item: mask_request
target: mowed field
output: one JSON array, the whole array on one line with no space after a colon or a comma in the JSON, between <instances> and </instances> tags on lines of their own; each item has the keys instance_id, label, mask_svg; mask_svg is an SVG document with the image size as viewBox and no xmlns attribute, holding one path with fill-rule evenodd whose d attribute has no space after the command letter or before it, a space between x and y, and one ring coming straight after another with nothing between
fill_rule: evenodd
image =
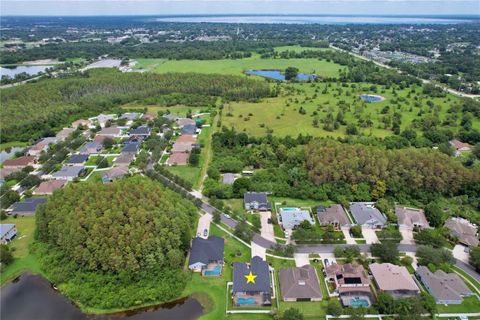
<instances>
[{"instance_id":1,"label":"mowed field","mask_svg":"<svg viewBox=\"0 0 480 320\"><path fill-rule=\"evenodd\" d=\"M283 70L290 66L297 67L303 73L313 73L323 77L334 77L338 76L339 70L345 68L337 64L325 60L311 59L262 59L257 54L252 57L244 59L200 60L176 60L154 59L138 59L135 68L158 73L181 72L212 73L221 74L242 75L244 71L255 69L278 69Z\"/></svg>"},{"instance_id":2,"label":"mowed field","mask_svg":"<svg viewBox=\"0 0 480 320\"><path fill-rule=\"evenodd\" d=\"M369 119L374 123L369 127L358 126L359 131L364 135L368 136L385 137L394 134L390 128L385 129L385 125L380 119L390 116L396 111L401 114L401 130L409 127L415 119L427 117L436 113L442 122L453 114L447 112L450 107L459 103L459 99L451 94L444 98L432 98L422 95L422 87L416 87L413 94L410 89L398 90L394 93L391 89L385 89L380 86L376 86L377 92L371 92L371 84L356 84L356 88L346 87L334 84L328 88L328 93L321 93L327 84L296 83L298 84L281 84L283 93L278 97L265 99L258 103L238 102L232 102L225 105L222 118L222 125L257 136L265 135L269 132L277 136L296 136L300 134L327 137L342 137L346 135L346 125L341 125L333 131L323 130L323 121L330 112L335 118L343 103L347 106L344 115L345 123L357 123L359 119ZM377 94L386 97L384 101L368 103L358 97L365 93ZM442 125L457 132L462 114L457 113L457 126ZM480 120L476 118L473 122L473 127L480 128ZM313 125L314 119L318 119L318 128ZM434 107L427 106L427 101L431 101ZM383 109L388 106L389 110L385 114ZM300 108L306 110L304 114L300 113Z\"/></svg>"}]
</instances>

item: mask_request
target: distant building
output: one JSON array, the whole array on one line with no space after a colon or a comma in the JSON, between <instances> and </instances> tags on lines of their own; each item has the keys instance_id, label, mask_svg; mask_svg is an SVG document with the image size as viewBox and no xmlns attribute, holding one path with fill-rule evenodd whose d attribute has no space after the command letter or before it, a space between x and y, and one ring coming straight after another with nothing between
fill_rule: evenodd
<instances>
[{"instance_id":1,"label":"distant building","mask_svg":"<svg viewBox=\"0 0 480 320\"><path fill-rule=\"evenodd\" d=\"M72 122L71 126L75 129L76 129L81 126L84 127L90 127L92 123L91 122L90 120L80 119L73 122Z\"/></svg>"},{"instance_id":2,"label":"distant building","mask_svg":"<svg viewBox=\"0 0 480 320\"><path fill-rule=\"evenodd\" d=\"M125 176L129 174L129 172L128 167L122 166L118 166L120 167L115 167L105 172L105 173L102 177L102 182L106 183L107 182L112 182Z\"/></svg>"},{"instance_id":3,"label":"distant building","mask_svg":"<svg viewBox=\"0 0 480 320\"><path fill-rule=\"evenodd\" d=\"M350 211L355 219L356 223L364 227L375 228L384 228L386 224L387 220L385 216L376 208L374 202L351 202L350 205Z\"/></svg>"},{"instance_id":4,"label":"distant building","mask_svg":"<svg viewBox=\"0 0 480 320\"><path fill-rule=\"evenodd\" d=\"M88 154L75 154L71 156L67 163L69 165L82 165L88 160L89 156Z\"/></svg>"},{"instance_id":5,"label":"distant building","mask_svg":"<svg viewBox=\"0 0 480 320\"><path fill-rule=\"evenodd\" d=\"M374 263L369 265L369 268L377 286L380 292L384 292L390 294L396 299L417 296L420 294L420 290L406 268L402 266L394 265L390 263Z\"/></svg>"},{"instance_id":6,"label":"distant building","mask_svg":"<svg viewBox=\"0 0 480 320\"><path fill-rule=\"evenodd\" d=\"M301 267L283 268L279 270L279 280L281 291L283 301L322 301L322 295L319 283L319 279L317 274L315 268L309 265L306 265Z\"/></svg>"},{"instance_id":7,"label":"distant building","mask_svg":"<svg viewBox=\"0 0 480 320\"><path fill-rule=\"evenodd\" d=\"M395 208L395 213L398 220L398 224L400 228L410 229L411 230L416 227L422 229L429 228L428 222L422 209L412 208L397 205Z\"/></svg>"},{"instance_id":8,"label":"distant building","mask_svg":"<svg viewBox=\"0 0 480 320\"><path fill-rule=\"evenodd\" d=\"M173 153L177 153L182 152L187 153L191 151L194 148L194 144L190 142L175 142L172 146L171 152Z\"/></svg>"},{"instance_id":9,"label":"distant building","mask_svg":"<svg viewBox=\"0 0 480 320\"><path fill-rule=\"evenodd\" d=\"M249 264L238 262L233 262L233 285L232 292L233 304L238 307L270 306L272 302L270 277L268 264L261 258L255 255ZM247 280L247 276L251 276L252 281Z\"/></svg>"},{"instance_id":10,"label":"distant building","mask_svg":"<svg viewBox=\"0 0 480 320\"><path fill-rule=\"evenodd\" d=\"M116 116L112 114L104 115L106 114L101 114L97 116L96 119L101 127L104 128L107 122L116 119Z\"/></svg>"},{"instance_id":11,"label":"distant building","mask_svg":"<svg viewBox=\"0 0 480 320\"><path fill-rule=\"evenodd\" d=\"M104 128L95 135L100 136L104 136L112 138L119 137L121 136L121 130L119 127L115 126L110 126L112 127L106 127Z\"/></svg>"},{"instance_id":12,"label":"distant building","mask_svg":"<svg viewBox=\"0 0 480 320\"><path fill-rule=\"evenodd\" d=\"M322 206L318 206L315 208L318 220L321 225L333 225L337 227L350 227L350 222L344 209L340 204L334 204L327 208Z\"/></svg>"},{"instance_id":13,"label":"distant building","mask_svg":"<svg viewBox=\"0 0 480 320\"><path fill-rule=\"evenodd\" d=\"M27 198L20 202L17 202L12 205L10 212L11 215L26 216L34 215L37 207L42 204L47 202L47 198Z\"/></svg>"},{"instance_id":14,"label":"distant building","mask_svg":"<svg viewBox=\"0 0 480 320\"><path fill-rule=\"evenodd\" d=\"M303 210L299 208L279 208L279 222L282 226L284 230L293 230L298 226L304 221L306 221L313 225L315 224L315 221L310 214L309 210Z\"/></svg>"},{"instance_id":15,"label":"distant building","mask_svg":"<svg viewBox=\"0 0 480 320\"><path fill-rule=\"evenodd\" d=\"M126 119L128 121L133 121L141 117L141 113L133 112L126 112L128 113L123 113L120 118L122 119Z\"/></svg>"},{"instance_id":16,"label":"distant building","mask_svg":"<svg viewBox=\"0 0 480 320\"><path fill-rule=\"evenodd\" d=\"M60 170L52 174L52 178L56 180L64 180L71 181L78 177L80 177L85 171L85 167L81 166L63 166Z\"/></svg>"},{"instance_id":17,"label":"distant building","mask_svg":"<svg viewBox=\"0 0 480 320\"><path fill-rule=\"evenodd\" d=\"M17 232L15 224L0 224L0 244L6 244L8 243L15 238Z\"/></svg>"},{"instance_id":18,"label":"distant building","mask_svg":"<svg viewBox=\"0 0 480 320\"><path fill-rule=\"evenodd\" d=\"M415 273L430 293L435 299L438 304L461 304L463 300L463 297L473 295L473 292L467 287L458 274L454 273L446 273L441 270L437 270L434 274L426 266L419 266Z\"/></svg>"},{"instance_id":19,"label":"distant building","mask_svg":"<svg viewBox=\"0 0 480 320\"><path fill-rule=\"evenodd\" d=\"M445 227L449 230L452 235L457 238L460 243L465 245L469 247L475 247L479 245L478 232L478 226L462 218L453 217L448 219L445 223Z\"/></svg>"},{"instance_id":20,"label":"distant building","mask_svg":"<svg viewBox=\"0 0 480 320\"><path fill-rule=\"evenodd\" d=\"M97 142L93 142L89 141L90 142L86 142L84 146L80 149L80 153L83 154L94 154L99 153L102 149L102 144Z\"/></svg>"},{"instance_id":21,"label":"distant building","mask_svg":"<svg viewBox=\"0 0 480 320\"><path fill-rule=\"evenodd\" d=\"M148 137L150 136L150 128L146 126L141 126L134 129L130 130L129 134L130 140L142 141Z\"/></svg>"},{"instance_id":22,"label":"distant building","mask_svg":"<svg viewBox=\"0 0 480 320\"><path fill-rule=\"evenodd\" d=\"M253 210L266 211L271 210L272 206L270 202L268 202L267 197L267 193L263 192L247 192L245 193L244 194L244 208L247 210Z\"/></svg>"},{"instance_id":23,"label":"distant building","mask_svg":"<svg viewBox=\"0 0 480 320\"><path fill-rule=\"evenodd\" d=\"M56 134L56 137L58 141L63 141L75 131L75 129L71 128L63 128L61 131Z\"/></svg>"},{"instance_id":24,"label":"distant building","mask_svg":"<svg viewBox=\"0 0 480 320\"><path fill-rule=\"evenodd\" d=\"M15 159L8 159L3 162L3 167L6 168L15 168L22 169L28 166L32 166L37 163L36 162L36 158L33 156L22 156Z\"/></svg>"},{"instance_id":25,"label":"distant building","mask_svg":"<svg viewBox=\"0 0 480 320\"><path fill-rule=\"evenodd\" d=\"M156 119L156 115L147 113L145 113L144 115L143 113L142 119L148 121L152 121Z\"/></svg>"},{"instance_id":26,"label":"distant building","mask_svg":"<svg viewBox=\"0 0 480 320\"><path fill-rule=\"evenodd\" d=\"M179 127L183 127L189 125L196 125L196 124L195 120L188 118L180 118L176 120L177 124Z\"/></svg>"},{"instance_id":27,"label":"distant building","mask_svg":"<svg viewBox=\"0 0 480 320\"><path fill-rule=\"evenodd\" d=\"M182 135L195 135L197 131L197 128L195 124L189 124L182 127L181 130Z\"/></svg>"},{"instance_id":28,"label":"distant building","mask_svg":"<svg viewBox=\"0 0 480 320\"><path fill-rule=\"evenodd\" d=\"M232 185L236 179L236 175L232 173L224 173L222 176L222 183L226 185Z\"/></svg>"},{"instance_id":29,"label":"distant building","mask_svg":"<svg viewBox=\"0 0 480 320\"><path fill-rule=\"evenodd\" d=\"M188 153L182 152L175 152L170 155L166 162L167 165L185 165L188 163L189 155Z\"/></svg>"},{"instance_id":30,"label":"distant building","mask_svg":"<svg viewBox=\"0 0 480 320\"><path fill-rule=\"evenodd\" d=\"M194 144L196 141L196 137L193 135L182 135L178 137L175 142L178 143L189 143Z\"/></svg>"},{"instance_id":31,"label":"distant building","mask_svg":"<svg viewBox=\"0 0 480 320\"><path fill-rule=\"evenodd\" d=\"M54 191L63 187L67 182L66 180L52 180L48 181L44 181L38 186L33 190L32 194L35 195L49 195L53 194Z\"/></svg>"},{"instance_id":32,"label":"distant building","mask_svg":"<svg viewBox=\"0 0 480 320\"><path fill-rule=\"evenodd\" d=\"M41 153L43 151L47 151L49 146L49 144L54 144L58 141L56 137L46 137L48 138L44 138L31 147L28 151L28 155L38 157Z\"/></svg>"},{"instance_id":33,"label":"distant building","mask_svg":"<svg viewBox=\"0 0 480 320\"><path fill-rule=\"evenodd\" d=\"M123 148L122 147L121 153L126 154L137 154L140 146L141 145L137 142L129 142L131 143L126 143Z\"/></svg>"},{"instance_id":34,"label":"distant building","mask_svg":"<svg viewBox=\"0 0 480 320\"><path fill-rule=\"evenodd\" d=\"M211 236L205 239L197 237L192 240L191 252L190 253L188 265L189 269L196 272L200 272L204 275L209 276L220 276L223 264L224 264L224 239L217 236Z\"/></svg>"},{"instance_id":35,"label":"distant building","mask_svg":"<svg viewBox=\"0 0 480 320\"><path fill-rule=\"evenodd\" d=\"M129 153L122 153L116 158L115 158L113 162L114 166L129 166L132 161L134 161L135 157L135 154Z\"/></svg>"},{"instance_id":36,"label":"distant building","mask_svg":"<svg viewBox=\"0 0 480 320\"><path fill-rule=\"evenodd\" d=\"M328 265L325 269L326 275L329 280L333 281L335 291L339 294L342 305L349 307L368 307L372 305L373 297L370 288L370 281L365 271L361 265L357 265L348 263L343 265L333 264Z\"/></svg>"},{"instance_id":37,"label":"distant building","mask_svg":"<svg viewBox=\"0 0 480 320\"><path fill-rule=\"evenodd\" d=\"M465 152L467 152L471 150L471 147L468 143L464 143L456 139L454 139L450 141L450 145L455 149L455 156L458 156Z\"/></svg>"}]
</instances>

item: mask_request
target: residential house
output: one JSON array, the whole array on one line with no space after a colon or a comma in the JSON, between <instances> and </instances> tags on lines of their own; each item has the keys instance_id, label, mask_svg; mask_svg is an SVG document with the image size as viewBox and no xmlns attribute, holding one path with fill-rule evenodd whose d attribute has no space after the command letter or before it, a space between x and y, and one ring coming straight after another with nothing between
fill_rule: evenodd
<instances>
[{"instance_id":1,"label":"residential house","mask_svg":"<svg viewBox=\"0 0 480 320\"><path fill-rule=\"evenodd\" d=\"M137 142L130 142L125 144L121 151L122 154L137 154L140 146L141 145Z\"/></svg>"},{"instance_id":2,"label":"residential house","mask_svg":"<svg viewBox=\"0 0 480 320\"><path fill-rule=\"evenodd\" d=\"M67 163L69 165L82 165L88 160L89 156L88 154L75 154L71 156Z\"/></svg>"},{"instance_id":3,"label":"residential house","mask_svg":"<svg viewBox=\"0 0 480 320\"><path fill-rule=\"evenodd\" d=\"M180 143L189 143L194 144L196 141L196 137L193 135L182 135L178 137L175 142Z\"/></svg>"},{"instance_id":4,"label":"residential house","mask_svg":"<svg viewBox=\"0 0 480 320\"><path fill-rule=\"evenodd\" d=\"M77 166L73 165L75 166L64 166L58 171L52 174L52 179L59 180L64 180L71 181L85 173L85 167L83 166Z\"/></svg>"},{"instance_id":5,"label":"residential house","mask_svg":"<svg viewBox=\"0 0 480 320\"><path fill-rule=\"evenodd\" d=\"M106 183L107 182L111 182L121 178L129 174L129 172L128 167L122 166L118 167L114 167L111 169L105 172L105 173L102 177L102 182Z\"/></svg>"},{"instance_id":6,"label":"residential house","mask_svg":"<svg viewBox=\"0 0 480 320\"><path fill-rule=\"evenodd\" d=\"M36 158L33 156L22 156L15 159L8 159L3 162L3 167L6 168L13 168L22 169L28 166L32 166L36 164Z\"/></svg>"},{"instance_id":7,"label":"residential house","mask_svg":"<svg viewBox=\"0 0 480 320\"><path fill-rule=\"evenodd\" d=\"M89 120L81 119L75 121L71 123L72 128L76 129L81 126L83 127L87 127L87 128L91 126L92 124L93 123Z\"/></svg>"},{"instance_id":8,"label":"residential house","mask_svg":"<svg viewBox=\"0 0 480 320\"><path fill-rule=\"evenodd\" d=\"M350 227L350 222L346 213L342 206L339 204L334 204L327 208L322 206L318 206L315 208L318 220L321 225L333 225L337 227Z\"/></svg>"},{"instance_id":9,"label":"residential house","mask_svg":"<svg viewBox=\"0 0 480 320\"><path fill-rule=\"evenodd\" d=\"M425 216L423 209L411 208L397 205L395 208L395 213L397 217L399 227L406 229L413 230L414 227L424 229L429 228L429 224Z\"/></svg>"},{"instance_id":10,"label":"residential house","mask_svg":"<svg viewBox=\"0 0 480 320\"><path fill-rule=\"evenodd\" d=\"M22 169L15 167L9 167L5 168L1 168L0 171L0 182L2 183L4 182L4 178L9 175L16 172L21 171Z\"/></svg>"},{"instance_id":11,"label":"residential house","mask_svg":"<svg viewBox=\"0 0 480 320\"><path fill-rule=\"evenodd\" d=\"M305 265L301 267L283 268L279 270L279 282L283 301L322 301L322 295L319 283L319 279L317 274L315 268L310 265Z\"/></svg>"},{"instance_id":12,"label":"residential house","mask_svg":"<svg viewBox=\"0 0 480 320\"><path fill-rule=\"evenodd\" d=\"M474 294L462 280L458 274L454 273L446 273L442 270L437 270L434 274L426 266L419 266L416 271L417 276L427 289L431 295L435 298L437 304L461 304L464 296L469 296Z\"/></svg>"},{"instance_id":13,"label":"residential house","mask_svg":"<svg viewBox=\"0 0 480 320\"><path fill-rule=\"evenodd\" d=\"M187 124L181 128L181 134L184 135L195 135L197 132L197 128L195 124Z\"/></svg>"},{"instance_id":14,"label":"residential house","mask_svg":"<svg viewBox=\"0 0 480 320\"><path fill-rule=\"evenodd\" d=\"M15 224L0 224L0 244L6 244L10 242L11 240L15 238L17 232Z\"/></svg>"},{"instance_id":15,"label":"residential house","mask_svg":"<svg viewBox=\"0 0 480 320\"><path fill-rule=\"evenodd\" d=\"M364 227L373 228L384 228L386 224L387 220L385 216L376 208L374 202L351 202L350 205L350 211L355 219L356 223Z\"/></svg>"},{"instance_id":16,"label":"residential house","mask_svg":"<svg viewBox=\"0 0 480 320\"><path fill-rule=\"evenodd\" d=\"M95 135L94 139L93 137L93 142L95 142L103 146L103 144L104 140L109 139L113 139L112 137L103 135Z\"/></svg>"},{"instance_id":17,"label":"residential house","mask_svg":"<svg viewBox=\"0 0 480 320\"><path fill-rule=\"evenodd\" d=\"M186 153L190 152L193 148L193 143L189 142L175 142L172 146L171 152L174 153L178 153L182 152Z\"/></svg>"},{"instance_id":18,"label":"residential house","mask_svg":"<svg viewBox=\"0 0 480 320\"><path fill-rule=\"evenodd\" d=\"M271 210L272 206L270 202L267 201L267 193L263 192L248 192L244 193L244 208L247 210L253 210L266 211Z\"/></svg>"},{"instance_id":19,"label":"residential house","mask_svg":"<svg viewBox=\"0 0 480 320\"><path fill-rule=\"evenodd\" d=\"M53 194L54 191L63 187L67 182L66 180L52 180L48 181L44 181L39 184L33 191L32 194L35 195L49 195Z\"/></svg>"},{"instance_id":20,"label":"residential house","mask_svg":"<svg viewBox=\"0 0 480 320\"><path fill-rule=\"evenodd\" d=\"M47 198L27 198L23 200L24 201L14 203L9 210L10 215L27 216L34 215L37 207L42 204L47 202Z\"/></svg>"},{"instance_id":21,"label":"residential house","mask_svg":"<svg viewBox=\"0 0 480 320\"><path fill-rule=\"evenodd\" d=\"M133 160L134 162L135 156L135 154L131 153L121 153L118 157L113 160L114 167L115 166L126 166L128 167Z\"/></svg>"},{"instance_id":22,"label":"residential house","mask_svg":"<svg viewBox=\"0 0 480 320\"><path fill-rule=\"evenodd\" d=\"M102 149L102 145L101 143L89 141L90 142L86 142L84 146L80 149L80 153L83 154L94 154L99 153Z\"/></svg>"},{"instance_id":23,"label":"residential house","mask_svg":"<svg viewBox=\"0 0 480 320\"><path fill-rule=\"evenodd\" d=\"M145 126L140 126L136 128L129 131L129 139L132 140L138 141L142 141L148 137L149 137L151 132L149 127Z\"/></svg>"},{"instance_id":24,"label":"residential house","mask_svg":"<svg viewBox=\"0 0 480 320\"><path fill-rule=\"evenodd\" d=\"M95 135L99 136L103 136L113 138L120 137L121 135L121 130L119 127L115 126L109 126L111 127L106 127L104 128Z\"/></svg>"},{"instance_id":25,"label":"residential house","mask_svg":"<svg viewBox=\"0 0 480 320\"><path fill-rule=\"evenodd\" d=\"M142 119L148 121L152 121L156 119L156 115L147 113L145 113L144 115L143 113Z\"/></svg>"},{"instance_id":26,"label":"residential house","mask_svg":"<svg viewBox=\"0 0 480 320\"><path fill-rule=\"evenodd\" d=\"M177 125L182 128L183 127L189 125L196 125L196 121L190 118L180 118L176 120Z\"/></svg>"},{"instance_id":27,"label":"residential house","mask_svg":"<svg viewBox=\"0 0 480 320\"><path fill-rule=\"evenodd\" d=\"M192 240L192 243L188 266L191 271L200 272L205 276L220 276L224 262L224 239L217 236L211 236L205 239L197 237Z\"/></svg>"},{"instance_id":28,"label":"residential house","mask_svg":"<svg viewBox=\"0 0 480 320\"><path fill-rule=\"evenodd\" d=\"M450 141L450 145L455 149L455 156L459 157L462 153L467 152L471 150L471 146L467 143L464 143L456 139L454 139Z\"/></svg>"},{"instance_id":29,"label":"residential house","mask_svg":"<svg viewBox=\"0 0 480 320\"><path fill-rule=\"evenodd\" d=\"M279 223L281 223L284 230L293 230L298 226L304 221L306 221L313 225L316 223L308 210L303 210L299 208L279 208Z\"/></svg>"},{"instance_id":30,"label":"residential house","mask_svg":"<svg viewBox=\"0 0 480 320\"><path fill-rule=\"evenodd\" d=\"M122 119L126 119L128 121L133 121L141 117L141 113L133 112L126 112L128 113L123 113L120 118Z\"/></svg>"},{"instance_id":31,"label":"residential house","mask_svg":"<svg viewBox=\"0 0 480 320\"><path fill-rule=\"evenodd\" d=\"M189 155L188 153L182 152L175 152L170 155L166 162L167 165L185 165L188 163Z\"/></svg>"},{"instance_id":32,"label":"residential house","mask_svg":"<svg viewBox=\"0 0 480 320\"><path fill-rule=\"evenodd\" d=\"M54 144L58 141L56 137L46 137L48 138L44 138L31 147L28 151L28 155L38 157L41 153L43 151L47 151L50 143Z\"/></svg>"},{"instance_id":33,"label":"residential house","mask_svg":"<svg viewBox=\"0 0 480 320\"><path fill-rule=\"evenodd\" d=\"M107 122L116 119L116 115L111 114L105 115L106 114L101 114L97 116L96 119L99 125L103 128L104 128Z\"/></svg>"},{"instance_id":34,"label":"residential house","mask_svg":"<svg viewBox=\"0 0 480 320\"><path fill-rule=\"evenodd\" d=\"M226 173L222 174L222 183L226 185L232 185L236 179L236 175L233 173Z\"/></svg>"},{"instance_id":35,"label":"residential house","mask_svg":"<svg viewBox=\"0 0 480 320\"><path fill-rule=\"evenodd\" d=\"M75 131L75 129L71 128L64 128L56 134L56 137L58 141L63 141Z\"/></svg>"},{"instance_id":36,"label":"residential house","mask_svg":"<svg viewBox=\"0 0 480 320\"><path fill-rule=\"evenodd\" d=\"M170 114L164 114L163 117L171 121L177 121L179 118L180 117Z\"/></svg>"},{"instance_id":37,"label":"residential house","mask_svg":"<svg viewBox=\"0 0 480 320\"><path fill-rule=\"evenodd\" d=\"M233 285L232 292L233 304L238 307L270 306L272 302L271 293L271 284L268 264L261 258L256 256L251 259L250 264L238 262L233 263Z\"/></svg>"},{"instance_id":38,"label":"residential house","mask_svg":"<svg viewBox=\"0 0 480 320\"><path fill-rule=\"evenodd\" d=\"M478 227L474 224L463 218L453 217L447 220L444 225L450 232L453 236L457 238L460 243L468 247L475 247L479 245L478 232Z\"/></svg>"},{"instance_id":39,"label":"residential house","mask_svg":"<svg viewBox=\"0 0 480 320\"><path fill-rule=\"evenodd\" d=\"M349 307L371 307L373 300L373 296L370 287L370 281L363 267L359 265L349 263L341 265L335 263L328 265L325 269L326 275L328 280L332 281L335 292L339 294L340 299L343 305Z\"/></svg>"},{"instance_id":40,"label":"residential house","mask_svg":"<svg viewBox=\"0 0 480 320\"><path fill-rule=\"evenodd\" d=\"M398 266L390 263L374 263L369 265L370 271L377 286L379 291L387 293L391 295L395 298L402 298L418 296L420 292L420 290L410 274L406 268L402 266Z\"/></svg>"}]
</instances>

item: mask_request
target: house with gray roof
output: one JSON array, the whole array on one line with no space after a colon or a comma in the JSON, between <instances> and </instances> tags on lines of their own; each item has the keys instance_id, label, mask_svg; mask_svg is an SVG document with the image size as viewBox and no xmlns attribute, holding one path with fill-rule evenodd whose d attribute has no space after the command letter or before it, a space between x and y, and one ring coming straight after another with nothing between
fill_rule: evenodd
<instances>
[{"instance_id":1,"label":"house with gray roof","mask_svg":"<svg viewBox=\"0 0 480 320\"><path fill-rule=\"evenodd\" d=\"M413 228L420 228L422 229L429 228L429 224L422 209L413 208L402 206L397 205L395 208L395 213L397 217L399 227L405 229L413 230Z\"/></svg>"},{"instance_id":2,"label":"house with gray roof","mask_svg":"<svg viewBox=\"0 0 480 320\"><path fill-rule=\"evenodd\" d=\"M130 130L129 134L129 138L130 140L141 141L145 139L150 136L151 131L149 127L147 126L140 126L138 127Z\"/></svg>"},{"instance_id":3,"label":"house with gray roof","mask_svg":"<svg viewBox=\"0 0 480 320\"><path fill-rule=\"evenodd\" d=\"M133 121L139 118L140 118L141 114L136 112L125 112L127 113L123 113L120 118L123 119L125 119L129 121Z\"/></svg>"},{"instance_id":4,"label":"house with gray roof","mask_svg":"<svg viewBox=\"0 0 480 320\"><path fill-rule=\"evenodd\" d=\"M222 176L222 183L226 185L232 185L236 179L236 175L233 173L224 173Z\"/></svg>"},{"instance_id":5,"label":"house with gray roof","mask_svg":"<svg viewBox=\"0 0 480 320\"><path fill-rule=\"evenodd\" d=\"M192 135L196 134L197 128L195 124L186 124L188 125L184 125L181 129L181 134L184 135Z\"/></svg>"},{"instance_id":6,"label":"house with gray roof","mask_svg":"<svg viewBox=\"0 0 480 320\"><path fill-rule=\"evenodd\" d=\"M211 236L206 239L198 237L193 239L190 253L188 266L191 271L200 272L205 276L220 276L223 264L224 264L224 239L217 236Z\"/></svg>"},{"instance_id":7,"label":"house with gray roof","mask_svg":"<svg viewBox=\"0 0 480 320\"><path fill-rule=\"evenodd\" d=\"M112 138L118 137L122 136L121 135L122 130L119 127L115 126L109 126L111 127L106 127L104 128L95 135L100 136L104 136Z\"/></svg>"},{"instance_id":8,"label":"house with gray roof","mask_svg":"<svg viewBox=\"0 0 480 320\"><path fill-rule=\"evenodd\" d=\"M465 245L469 247L475 247L479 245L478 232L478 226L463 218L453 217L447 220L444 225L450 232L453 236L457 238L460 243Z\"/></svg>"},{"instance_id":9,"label":"house with gray roof","mask_svg":"<svg viewBox=\"0 0 480 320\"><path fill-rule=\"evenodd\" d=\"M88 160L89 156L88 154L75 154L71 156L67 163L69 165L82 165Z\"/></svg>"},{"instance_id":10,"label":"house with gray roof","mask_svg":"<svg viewBox=\"0 0 480 320\"><path fill-rule=\"evenodd\" d=\"M350 211L355 219L356 223L364 227L373 228L384 228L387 222L387 218L376 208L374 202L351 202L350 205Z\"/></svg>"},{"instance_id":11,"label":"house with gray roof","mask_svg":"<svg viewBox=\"0 0 480 320\"><path fill-rule=\"evenodd\" d=\"M251 210L266 211L271 210L272 207L270 202L268 202L267 197L267 193L263 192L247 192L245 193L244 194L244 208L247 210Z\"/></svg>"},{"instance_id":12,"label":"house with gray roof","mask_svg":"<svg viewBox=\"0 0 480 320\"><path fill-rule=\"evenodd\" d=\"M99 124L102 128L105 127L106 123L109 121L116 119L116 115L110 114L100 114L95 118L98 122Z\"/></svg>"},{"instance_id":13,"label":"house with gray roof","mask_svg":"<svg viewBox=\"0 0 480 320\"><path fill-rule=\"evenodd\" d=\"M130 142L125 144L121 151L121 153L126 154L137 154L140 146L140 144L136 142Z\"/></svg>"},{"instance_id":14,"label":"house with gray roof","mask_svg":"<svg viewBox=\"0 0 480 320\"><path fill-rule=\"evenodd\" d=\"M114 167L105 172L103 176L102 177L102 181L103 183L112 182L125 176L129 174L129 170L128 167L124 166L120 166L118 167Z\"/></svg>"},{"instance_id":15,"label":"house with gray roof","mask_svg":"<svg viewBox=\"0 0 480 320\"><path fill-rule=\"evenodd\" d=\"M442 270L437 270L434 274L426 266L419 266L416 271L416 275L435 299L437 304L461 304L463 300L463 297L473 295L473 293L462 280L458 274L454 273L446 273Z\"/></svg>"},{"instance_id":16,"label":"house with gray roof","mask_svg":"<svg viewBox=\"0 0 480 320\"><path fill-rule=\"evenodd\" d=\"M0 244L6 244L10 242L11 240L15 238L17 232L15 224L0 224Z\"/></svg>"},{"instance_id":17,"label":"house with gray roof","mask_svg":"<svg viewBox=\"0 0 480 320\"><path fill-rule=\"evenodd\" d=\"M304 210L299 208L279 208L279 222L282 226L284 230L293 230L298 226L304 221L308 221L311 225L315 225L315 221L308 210Z\"/></svg>"},{"instance_id":18,"label":"house with gray roof","mask_svg":"<svg viewBox=\"0 0 480 320\"><path fill-rule=\"evenodd\" d=\"M256 256L251 259L250 264L238 262L233 263L233 283L232 292L233 304L238 307L266 306L270 306L272 302L271 293L271 285L269 267L268 263L258 256Z\"/></svg>"},{"instance_id":19,"label":"house with gray roof","mask_svg":"<svg viewBox=\"0 0 480 320\"><path fill-rule=\"evenodd\" d=\"M101 143L93 141L88 141L90 142L86 142L84 146L80 149L80 153L83 154L94 154L100 152L102 149L103 148Z\"/></svg>"},{"instance_id":20,"label":"house with gray roof","mask_svg":"<svg viewBox=\"0 0 480 320\"><path fill-rule=\"evenodd\" d=\"M129 166L132 161L134 161L135 157L135 154L131 153L121 153L118 157L113 160L114 167L115 166Z\"/></svg>"},{"instance_id":21,"label":"house with gray roof","mask_svg":"<svg viewBox=\"0 0 480 320\"><path fill-rule=\"evenodd\" d=\"M77 166L73 165L75 166L64 166L58 171L52 174L52 178L56 180L64 180L71 181L76 178L81 176L85 171L85 167L83 166Z\"/></svg>"},{"instance_id":22,"label":"house with gray roof","mask_svg":"<svg viewBox=\"0 0 480 320\"><path fill-rule=\"evenodd\" d=\"M327 208L320 206L316 206L316 212L318 220L321 225L333 225L337 227L350 227L350 222L344 209L340 204L334 204Z\"/></svg>"},{"instance_id":23,"label":"house with gray roof","mask_svg":"<svg viewBox=\"0 0 480 320\"><path fill-rule=\"evenodd\" d=\"M47 198L27 198L22 201L14 203L11 207L10 212L9 212L11 215L26 216L34 215L37 207L42 204L47 202Z\"/></svg>"},{"instance_id":24,"label":"house with gray roof","mask_svg":"<svg viewBox=\"0 0 480 320\"><path fill-rule=\"evenodd\" d=\"M283 301L322 301L322 295L319 283L319 279L317 274L315 268L310 265L305 265L301 267L283 268L279 270L279 282Z\"/></svg>"}]
</instances>

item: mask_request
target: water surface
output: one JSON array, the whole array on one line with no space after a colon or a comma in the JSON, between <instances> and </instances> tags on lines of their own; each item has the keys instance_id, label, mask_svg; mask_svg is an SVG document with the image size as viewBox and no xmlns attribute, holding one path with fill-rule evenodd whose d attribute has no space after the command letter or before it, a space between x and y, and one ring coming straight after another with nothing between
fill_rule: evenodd
<instances>
[{"instance_id":1,"label":"water surface","mask_svg":"<svg viewBox=\"0 0 480 320\"><path fill-rule=\"evenodd\" d=\"M250 75L254 75L263 77L280 81L284 81L285 79L285 75L278 70L248 70L244 72ZM314 76L316 75L299 73L296 78L299 81L305 81L312 80L316 77Z\"/></svg>"},{"instance_id":2,"label":"water surface","mask_svg":"<svg viewBox=\"0 0 480 320\"><path fill-rule=\"evenodd\" d=\"M35 75L41 72L43 72L48 68L54 67L52 65L32 66L34 65L30 66L6 66L0 67L0 77L7 76L11 78L13 78L18 74L22 73L26 73L29 75Z\"/></svg>"}]
</instances>

